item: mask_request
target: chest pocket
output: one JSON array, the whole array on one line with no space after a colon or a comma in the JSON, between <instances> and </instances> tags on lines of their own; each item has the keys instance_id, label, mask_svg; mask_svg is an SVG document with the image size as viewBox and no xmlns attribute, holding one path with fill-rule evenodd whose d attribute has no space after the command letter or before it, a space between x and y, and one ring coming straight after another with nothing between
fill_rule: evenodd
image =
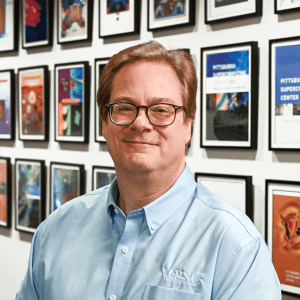
<instances>
[{"instance_id":1,"label":"chest pocket","mask_svg":"<svg viewBox=\"0 0 300 300\"><path fill-rule=\"evenodd\" d=\"M159 286L155 286L147 285L144 295L143 300L203 300L204 298L204 294L197 293L186 291L173 289Z\"/></svg>"}]
</instances>

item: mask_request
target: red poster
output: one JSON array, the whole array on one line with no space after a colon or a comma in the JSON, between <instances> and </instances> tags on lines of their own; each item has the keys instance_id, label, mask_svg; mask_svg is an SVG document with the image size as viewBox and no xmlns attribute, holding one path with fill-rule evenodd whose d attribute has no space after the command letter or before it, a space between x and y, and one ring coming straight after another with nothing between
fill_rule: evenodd
<instances>
[{"instance_id":1,"label":"red poster","mask_svg":"<svg viewBox=\"0 0 300 300\"><path fill-rule=\"evenodd\" d=\"M6 162L0 162L0 221L7 222L7 198L6 193L7 187L6 189L7 181L6 175L7 173L7 166Z\"/></svg>"},{"instance_id":2,"label":"red poster","mask_svg":"<svg viewBox=\"0 0 300 300\"><path fill-rule=\"evenodd\" d=\"M292 195L283 195L277 194L273 194L273 234L272 255L273 263L281 283L297 287L300 287L300 197Z\"/></svg>"}]
</instances>

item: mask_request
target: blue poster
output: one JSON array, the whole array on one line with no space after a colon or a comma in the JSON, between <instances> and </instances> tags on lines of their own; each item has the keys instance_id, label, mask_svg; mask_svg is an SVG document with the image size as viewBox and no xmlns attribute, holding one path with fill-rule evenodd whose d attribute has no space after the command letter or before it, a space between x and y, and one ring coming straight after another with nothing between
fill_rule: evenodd
<instances>
[{"instance_id":1,"label":"blue poster","mask_svg":"<svg viewBox=\"0 0 300 300\"><path fill-rule=\"evenodd\" d=\"M276 105L288 104L289 103L295 104L300 103L300 45L289 45L291 46L276 47L275 62L275 97Z\"/></svg>"},{"instance_id":2,"label":"blue poster","mask_svg":"<svg viewBox=\"0 0 300 300\"><path fill-rule=\"evenodd\" d=\"M25 43L45 41L47 40L47 8L48 10L47 4L48 0L25 0Z\"/></svg>"},{"instance_id":3,"label":"blue poster","mask_svg":"<svg viewBox=\"0 0 300 300\"><path fill-rule=\"evenodd\" d=\"M249 51L234 51L236 52L219 53L215 54L207 55L207 77L235 76L245 75L249 75Z\"/></svg>"}]
</instances>

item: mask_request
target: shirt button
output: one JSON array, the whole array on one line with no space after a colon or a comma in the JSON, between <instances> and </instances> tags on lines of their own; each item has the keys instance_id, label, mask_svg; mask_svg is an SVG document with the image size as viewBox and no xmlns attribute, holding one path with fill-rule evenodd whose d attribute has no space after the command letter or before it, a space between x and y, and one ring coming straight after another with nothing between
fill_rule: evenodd
<instances>
[{"instance_id":1,"label":"shirt button","mask_svg":"<svg viewBox=\"0 0 300 300\"><path fill-rule=\"evenodd\" d=\"M152 224L151 229L154 230L156 229L156 225L154 224Z\"/></svg>"},{"instance_id":2,"label":"shirt button","mask_svg":"<svg viewBox=\"0 0 300 300\"><path fill-rule=\"evenodd\" d=\"M111 295L110 298L110 300L116 300L118 298L114 295Z\"/></svg>"},{"instance_id":3,"label":"shirt button","mask_svg":"<svg viewBox=\"0 0 300 300\"><path fill-rule=\"evenodd\" d=\"M118 214L118 211L116 207L114 210L115 214Z\"/></svg>"},{"instance_id":4,"label":"shirt button","mask_svg":"<svg viewBox=\"0 0 300 300\"><path fill-rule=\"evenodd\" d=\"M123 247L122 250L122 251L125 255L128 251L128 247Z\"/></svg>"}]
</instances>

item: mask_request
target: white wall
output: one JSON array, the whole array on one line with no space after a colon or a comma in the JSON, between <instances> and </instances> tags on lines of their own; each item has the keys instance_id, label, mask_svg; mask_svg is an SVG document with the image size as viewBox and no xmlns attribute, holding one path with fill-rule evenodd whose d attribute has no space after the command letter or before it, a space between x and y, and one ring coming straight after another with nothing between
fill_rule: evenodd
<instances>
[{"instance_id":1,"label":"white wall","mask_svg":"<svg viewBox=\"0 0 300 300\"><path fill-rule=\"evenodd\" d=\"M14 68L16 75L18 68L35 66L47 64L51 73L50 80L50 138L48 143L40 142L24 142L17 139L13 141L0 141L0 156L6 156L11 157L13 166L15 158L44 159L48 168L51 161L57 161L71 163L84 163L86 172L86 192L91 191L92 165L113 166L113 162L108 154L106 146L94 142L94 59L109 57L123 49L136 44L155 39L168 48L189 48L196 65L198 79L200 76L200 48L203 47L252 41L258 41L259 51L259 94L258 147L257 151L239 150L207 150L200 148L199 109L200 91L197 95L197 110L195 126L192 144L186 159L192 172L224 173L253 176L254 196L254 222L259 231L264 235L265 191L265 179L292 180L300 181L300 153L284 152L268 152L268 62L269 57L268 40L273 39L300 35L300 12L290 13L286 15L274 15L274 1L270 0L263 1L263 16L251 18L209 26L204 24L204 0L197 0L196 11L196 26L152 33L147 31L147 12L146 1L142 1L141 35L128 36L116 38L98 39L98 1L94 0L93 39L91 43L79 43L72 45L62 46L58 44L55 29L53 47L35 50L26 50L20 49L17 53L1 55L0 60L0 70ZM71 145L61 144L54 141L54 86L54 64L79 61L88 60L91 66L91 88L90 141L88 145ZM0 300L9 299L13 300L26 273L31 242L32 234L21 233L13 228L15 219L13 215L12 229L0 228ZM49 199L49 181L47 191L47 202ZM283 299L296 299L285 295ZM55 27L57 19L55 15L54 22ZM15 207L13 202L13 212Z\"/></svg>"}]
</instances>

